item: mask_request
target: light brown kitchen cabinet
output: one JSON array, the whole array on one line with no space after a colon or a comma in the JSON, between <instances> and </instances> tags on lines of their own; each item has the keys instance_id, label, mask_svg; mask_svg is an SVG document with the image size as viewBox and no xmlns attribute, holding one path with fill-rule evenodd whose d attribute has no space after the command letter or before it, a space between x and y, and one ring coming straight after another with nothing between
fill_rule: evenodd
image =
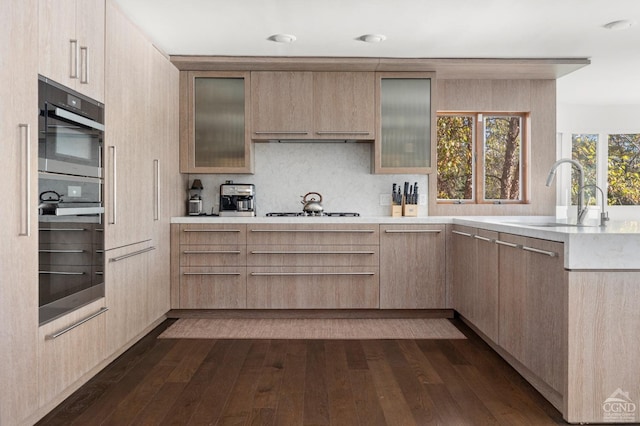
<instances>
[{"instance_id":1,"label":"light brown kitchen cabinet","mask_svg":"<svg viewBox=\"0 0 640 426\"><path fill-rule=\"evenodd\" d=\"M251 73L252 83L251 89L252 103L252 130L251 137L255 140L324 140L373 140L375 136L374 85L374 72L322 72L300 71L257 71Z\"/></svg>"},{"instance_id":2,"label":"light brown kitchen cabinet","mask_svg":"<svg viewBox=\"0 0 640 426\"><path fill-rule=\"evenodd\" d=\"M38 401L37 361L38 328L38 280L37 183L38 95L37 91L38 47L38 2L33 0L9 0L2 3L0 38L0 77L3 83L0 87L0 166L3 174L0 184L0 190L4 197L3 206L0 210L0 272L0 320L3 330L0 334L0 425L30 424L28 417L37 409Z\"/></svg>"},{"instance_id":3,"label":"light brown kitchen cabinet","mask_svg":"<svg viewBox=\"0 0 640 426\"><path fill-rule=\"evenodd\" d=\"M431 103L434 98L435 73L382 73L376 73L376 107L377 123L374 160L374 173L413 174L427 174L435 171L435 109Z\"/></svg>"},{"instance_id":4,"label":"light brown kitchen cabinet","mask_svg":"<svg viewBox=\"0 0 640 426\"><path fill-rule=\"evenodd\" d=\"M237 309L246 307L246 225L224 224L173 224L173 247L179 252L174 254L179 260L178 290L175 294L172 307L182 309Z\"/></svg>"},{"instance_id":5,"label":"light brown kitchen cabinet","mask_svg":"<svg viewBox=\"0 0 640 426\"><path fill-rule=\"evenodd\" d=\"M108 251L105 255L105 271L106 281L105 296L109 310L105 315L107 323L107 353L111 354L119 351L131 345L140 334L152 321L149 317L149 302L148 298L151 291L149 281L149 270L152 266L151 261L151 253L156 249L152 241L148 241Z\"/></svg>"},{"instance_id":6,"label":"light brown kitchen cabinet","mask_svg":"<svg viewBox=\"0 0 640 426\"><path fill-rule=\"evenodd\" d=\"M104 71L105 61L105 0L39 0L39 73L44 76L99 101L104 103L105 93Z\"/></svg>"},{"instance_id":7,"label":"light brown kitchen cabinet","mask_svg":"<svg viewBox=\"0 0 640 426\"><path fill-rule=\"evenodd\" d=\"M123 351L162 319L170 306L170 249L169 219L182 212L184 180L178 177L177 153L178 121L177 110L179 74L176 68L145 37L114 3L109 1L107 5L107 51L110 58L106 68L105 155L105 247L106 269L105 292L109 310L107 314L107 348L109 355Z\"/></svg>"},{"instance_id":8,"label":"light brown kitchen cabinet","mask_svg":"<svg viewBox=\"0 0 640 426\"><path fill-rule=\"evenodd\" d=\"M250 72L232 72L182 71L180 78L180 172L185 173L253 173L253 148L249 131L251 112Z\"/></svg>"},{"instance_id":9,"label":"light brown kitchen cabinet","mask_svg":"<svg viewBox=\"0 0 640 426\"><path fill-rule=\"evenodd\" d=\"M498 343L499 299L498 254L498 246L494 241L499 237L497 232L455 225L452 230L451 245L453 306L460 314L481 332L493 341Z\"/></svg>"},{"instance_id":10,"label":"light brown kitchen cabinet","mask_svg":"<svg viewBox=\"0 0 640 426\"><path fill-rule=\"evenodd\" d=\"M85 376L95 374L94 368L100 364L106 356L106 314L105 299L99 299L71 313L44 325L39 328L38 358L39 402L40 406L52 408L61 401L59 395L73 391L83 383L81 379L88 380Z\"/></svg>"},{"instance_id":11,"label":"light brown kitchen cabinet","mask_svg":"<svg viewBox=\"0 0 640 426\"><path fill-rule=\"evenodd\" d=\"M254 309L334 309L379 308L379 226L358 224L249 224L247 230L247 307Z\"/></svg>"},{"instance_id":12,"label":"light brown kitchen cabinet","mask_svg":"<svg viewBox=\"0 0 640 426\"><path fill-rule=\"evenodd\" d=\"M445 262L446 257L445 236L445 225L380 225L380 309L441 309L446 308Z\"/></svg>"},{"instance_id":13,"label":"light brown kitchen cabinet","mask_svg":"<svg viewBox=\"0 0 640 426\"><path fill-rule=\"evenodd\" d=\"M257 71L251 73L251 137L256 140L281 139L310 139L313 135L313 72L283 71Z\"/></svg>"},{"instance_id":14,"label":"light brown kitchen cabinet","mask_svg":"<svg viewBox=\"0 0 640 426\"><path fill-rule=\"evenodd\" d=\"M564 392L566 365L563 359L565 340L564 330L566 326L565 318L567 273L564 269L564 247L561 243L500 233L498 241L499 245L499 266L500 276L499 345L559 394Z\"/></svg>"}]
</instances>

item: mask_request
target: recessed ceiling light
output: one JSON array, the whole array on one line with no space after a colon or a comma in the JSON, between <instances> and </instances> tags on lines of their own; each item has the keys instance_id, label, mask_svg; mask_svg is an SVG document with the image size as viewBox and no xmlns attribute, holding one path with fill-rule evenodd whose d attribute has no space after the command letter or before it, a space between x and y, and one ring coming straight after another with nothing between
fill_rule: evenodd
<instances>
[{"instance_id":1,"label":"recessed ceiling light","mask_svg":"<svg viewBox=\"0 0 640 426\"><path fill-rule=\"evenodd\" d=\"M618 21L613 21L606 24L603 27L610 30L622 30L627 29L635 25L636 23L635 21L629 20L616 20Z\"/></svg>"},{"instance_id":2,"label":"recessed ceiling light","mask_svg":"<svg viewBox=\"0 0 640 426\"><path fill-rule=\"evenodd\" d=\"M386 40L386 36L381 34L367 34L359 37L358 39L364 42L371 43L378 43L383 41Z\"/></svg>"},{"instance_id":3,"label":"recessed ceiling light","mask_svg":"<svg viewBox=\"0 0 640 426\"><path fill-rule=\"evenodd\" d=\"M271 36L267 39L269 40L280 43L291 43L295 41L296 40L296 36L288 34L275 34Z\"/></svg>"}]
</instances>

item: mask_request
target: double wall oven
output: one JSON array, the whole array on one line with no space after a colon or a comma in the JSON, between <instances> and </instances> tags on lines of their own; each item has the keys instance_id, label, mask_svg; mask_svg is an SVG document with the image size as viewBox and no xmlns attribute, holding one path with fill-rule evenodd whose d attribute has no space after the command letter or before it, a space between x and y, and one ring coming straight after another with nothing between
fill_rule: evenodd
<instances>
[{"instance_id":1,"label":"double wall oven","mask_svg":"<svg viewBox=\"0 0 640 426\"><path fill-rule=\"evenodd\" d=\"M39 77L39 177L38 181L39 241L39 320L41 325L104 296L104 241L103 170L102 166L104 125L104 105L45 78Z\"/></svg>"}]
</instances>

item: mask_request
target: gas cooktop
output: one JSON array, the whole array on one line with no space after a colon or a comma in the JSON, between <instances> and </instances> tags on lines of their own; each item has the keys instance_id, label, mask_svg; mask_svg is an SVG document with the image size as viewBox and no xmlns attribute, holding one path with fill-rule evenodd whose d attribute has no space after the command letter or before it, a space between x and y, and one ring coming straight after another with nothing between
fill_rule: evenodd
<instances>
[{"instance_id":1,"label":"gas cooktop","mask_svg":"<svg viewBox=\"0 0 640 426\"><path fill-rule=\"evenodd\" d=\"M356 217L361 215L359 213L351 212L321 212L317 213L299 212L271 212L266 214L266 216L271 217Z\"/></svg>"}]
</instances>

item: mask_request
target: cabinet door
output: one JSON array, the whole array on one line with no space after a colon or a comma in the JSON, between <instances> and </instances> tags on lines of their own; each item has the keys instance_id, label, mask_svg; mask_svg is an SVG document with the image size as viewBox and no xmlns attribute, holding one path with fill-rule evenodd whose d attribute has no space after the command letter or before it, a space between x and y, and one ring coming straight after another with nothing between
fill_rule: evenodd
<instances>
[{"instance_id":1,"label":"cabinet door","mask_svg":"<svg viewBox=\"0 0 640 426\"><path fill-rule=\"evenodd\" d=\"M63 85L102 102L104 98L104 88L105 0L39 0L39 73Z\"/></svg>"},{"instance_id":2,"label":"cabinet door","mask_svg":"<svg viewBox=\"0 0 640 426\"><path fill-rule=\"evenodd\" d=\"M375 136L375 74L371 72L313 72L314 134L314 138L321 139L344 139L373 140Z\"/></svg>"},{"instance_id":3,"label":"cabinet door","mask_svg":"<svg viewBox=\"0 0 640 426\"><path fill-rule=\"evenodd\" d=\"M148 271L154 248L150 243L135 244L129 247L107 251L105 258L106 263L105 270L106 277L105 288L105 297L109 310L106 315L107 321L107 353L111 354L119 350L127 344L149 325L149 298Z\"/></svg>"},{"instance_id":4,"label":"cabinet door","mask_svg":"<svg viewBox=\"0 0 640 426\"><path fill-rule=\"evenodd\" d=\"M477 283L478 279L476 271L477 267L477 242L473 237L477 232L478 229L455 225L452 231L452 236L451 240L452 246L451 250L452 262L452 278L453 306L462 316L477 326L473 320L474 314L475 299Z\"/></svg>"},{"instance_id":5,"label":"cabinet door","mask_svg":"<svg viewBox=\"0 0 640 426\"><path fill-rule=\"evenodd\" d=\"M252 130L251 137L256 140L285 139L310 139L314 137L313 132L313 74L309 72L297 72L281 71L275 72L265 71L251 72L251 102Z\"/></svg>"},{"instance_id":6,"label":"cabinet door","mask_svg":"<svg viewBox=\"0 0 640 426\"><path fill-rule=\"evenodd\" d=\"M3 3L0 33L0 79L4 82L0 86L0 166L4 176L0 180L0 190L5 198L0 213L0 272L0 322L4 328L0 335L0 381L3 385L0 389L0 425L24 424L29 414L35 411L38 402L37 375L38 288L37 181L37 144L38 124L37 115L38 27L38 2L33 0L11 0Z\"/></svg>"},{"instance_id":7,"label":"cabinet door","mask_svg":"<svg viewBox=\"0 0 640 426\"><path fill-rule=\"evenodd\" d=\"M250 72L183 72L181 76L181 126L180 135L181 151L180 170L184 173L253 173L253 154L249 131L250 109Z\"/></svg>"},{"instance_id":8,"label":"cabinet door","mask_svg":"<svg viewBox=\"0 0 640 426\"><path fill-rule=\"evenodd\" d=\"M435 81L433 73L377 73L376 96L376 106L378 117L378 126L375 144L375 150L374 173L409 173L414 174L429 173L433 172L433 161L435 157L435 109L432 104Z\"/></svg>"},{"instance_id":9,"label":"cabinet door","mask_svg":"<svg viewBox=\"0 0 640 426\"><path fill-rule=\"evenodd\" d=\"M499 292L498 253L498 245L494 242L498 237L498 233L479 229L475 236L476 256L477 261L474 273L475 277L475 284L470 295L468 294L471 311L470 319L475 326L494 342L498 341Z\"/></svg>"},{"instance_id":10,"label":"cabinet door","mask_svg":"<svg viewBox=\"0 0 640 426\"><path fill-rule=\"evenodd\" d=\"M563 393L565 367L562 360L563 352L564 309L566 297L566 277L563 264L563 245L559 243L510 235L500 234L499 240L516 245L518 247L500 246L500 303L499 344L524 365L558 392Z\"/></svg>"},{"instance_id":11,"label":"cabinet door","mask_svg":"<svg viewBox=\"0 0 640 426\"><path fill-rule=\"evenodd\" d=\"M39 11L38 24L39 39L38 56L39 60L38 73L74 90L80 73L80 50L79 42L76 36L76 0L38 0L38 7Z\"/></svg>"},{"instance_id":12,"label":"cabinet door","mask_svg":"<svg viewBox=\"0 0 640 426\"><path fill-rule=\"evenodd\" d=\"M104 97L105 39L105 0L78 0L76 6L76 14L77 18L76 27L76 34L79 46L79 73L76 86L76 90L92 98L102 102Z\"/></svg>"},{"instance_id":13,"label":"cabinet door","mask_svg":"<svg viewBox=\"0 0 640 426\"><path fill-rule=\"evenodd\" d=\"M445 225L380 225L380 307L384 309L412 309L445 308Z\"/></svg>"},{"instance_id":14,"label":"cabinet door","mask_svg":"<svg viewBox=\"0 0 640 426\"><path fill-rule=\"evenodd\" d=\"M107 54L110 58L106 67L105 151L105 245L109 249L135 243L151 238L151 226L153 215L154 197L154 171L152 158L144 142L153 143L145 123L148 117L147 82L150 71L148 49L149 43L129 20L110 2L107 8Z\"/></svg>"}]
</instances>

